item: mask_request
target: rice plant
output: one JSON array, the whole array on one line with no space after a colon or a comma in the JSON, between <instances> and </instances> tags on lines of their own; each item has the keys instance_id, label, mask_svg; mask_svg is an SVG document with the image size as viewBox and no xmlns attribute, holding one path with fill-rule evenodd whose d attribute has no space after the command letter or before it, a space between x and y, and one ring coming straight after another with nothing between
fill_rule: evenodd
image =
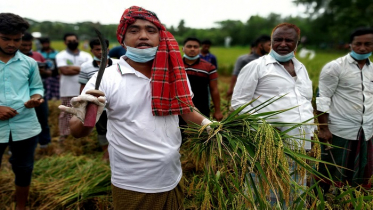
<instances>
[{"instance_id":1,"label":"rice plant","mask_svg":"<svg viewBox=\"0 0 373 210\"><path fill-rule=\"evenodd\" d=\"M189 136L184 147L188 148L188 156L193 160L198 170L202 168L204 172L197 182L193 181L188 187L194 189L194 193L198 194L201 202L201 209L207 209L216 208L220 209L243 208L263 209L272 208L282 208L299 205L304 208L308 205L307 196L312 193L304 185L306 175L322 176L315 168L306 162L312 162L316 167L319 162L320 152L317 136L314 140L308 140L314 142L314 149L317 158L308 156L303 149L303 145L298 143L296 139L307 140L300 137L288 136L287 131L308 123L304 122L298 124L267 122L267 120L278 114L288 110L282 110L257 114L249 114L253 109L257 110L276 102L280 98L272 98L244 114L238 114L252 102L245 105L232 112L222 122L214 122L209 125L201 126L195 124L184 129ZM283 132L275 127L285 126L290 128ZM209 134L205 130L207 126L211 126L212 130Z\"/></svg>"}]
</instances>

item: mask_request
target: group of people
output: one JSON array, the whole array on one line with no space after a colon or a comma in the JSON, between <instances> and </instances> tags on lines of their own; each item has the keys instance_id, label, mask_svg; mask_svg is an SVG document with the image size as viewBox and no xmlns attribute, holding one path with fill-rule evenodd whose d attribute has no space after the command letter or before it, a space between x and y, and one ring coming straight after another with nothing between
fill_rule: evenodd
<instances>
[{"instance_id":1,"label":"group of people","mask_svg":"<svg viewBox=\"0 0 373 210\"><path fill-rule=\"evenodd\" d=\"M234 110L256 99L256 100L244 109L242 114L254 109L253 113L291 109L278 115L270 121L289 123L298 123L303 125L288 132L289 135L298 139L299 145L307 151L311 149L311 141L305 141L300 139L312 140L316 129L312 124L316 112L318 117L318 137L322 143L321 148L321 159L333 165L321 164L319 170L323 176L317 178L325 194L333 184L339 188L345 185L358 186L370 189L373 172L373 146L372 142L373 130L373 101L373 67L369 59L373 50L373 28L359 28L353 31L350 36L350 51L347 55L327 63L322 69L319 79L319 86L316 98L316 111L312 105L313 91L312 82L304 65L295 58L295 52L300 39L300 29L292 24L284 23L275 27L272 32L269 47L270 51L265 51L267 45L264 43L262 49L269 55L254 54L242 56L236 61L236 66L242 66L242 62L246 57L246 61L240 69L240 73L233 72L231 87L228 93L233 92L231 105ZM255 107L273 97L282 97L277 101L257 111ZM277 127L281 131L285 131L290 127ZM254 60L249 57L259 57Z\"/></svg>"},{"instance_id":2,"label":"group of people","mask_svg":"<svg viewBox=\"0 0 373 210\"><path fill-rule=\"evenodd\" d=\"M116 34L121 50L125 49L125 54L117 59L108 58L106 64L101 64L102 46L109 47L109 42L101 43L97 38L90 41L91 55L78 49L79 42L77 34L69 33L64 35L65 50L57 53L50 47L48 39L41 39L44 47L40 54L31 50L32 36L26 32L30 25L18 15L7 13L0 13L0 156L9 145L12 154L10 160L15 177L15 197L17 209L25 209L33 170L34 154L37 144L46 145L50 142L50 137L43 137L49 130L46 118L48 110L44 90L48 88L45 80L56 75L50 70L55 67L59 72L59 89L61 101L59 121L60 139L61 143L70 134L77 138L89 135L93 128L84 126L87 104L92 103L97 106L96 127L100 144L106 152L104 156L110 160L113 203L114 209L183 209L183 191L180 182L182 175L179 150L182 142L181 127L191 123L203 125L210 125L210 96L214 105L212 117L219 121L223 118L220 106L220 97L217 82L217 61L215 56L209 52L210 42L191 37L184 40L182 49L183 57L179 51L179 46L171 33L167 31L155 13L134 5L125 10L120 20ZM342 184L361 185L369 188L373 169L372 118L373 70L369 58L373 50L373 29L357 29L351 36L351 53L327 64L321 71L318 94L316 101L319 114L319 138L328 144L322 145L322 159L346 168L323 166L319 169L324 174L330 173L333 180L338 180ZM231 101L232 110L258 99L244 109L241 114L253 109L253 113L291 109L276 116L276 121L288 123L313 122L314 110L311 102L313 95L312 83L305 66L294 57L300 37L300 30L295 24L283 23L273 29L271 36L263 35L254 42L251 53L238 58L234 70L230 87L227 94L232 96ZM313 139L315 127L311 124L303 124L287 134L304 139ZM256 111L255 106L273 97L281 97L278 101ZM311 141L298 140L305 150L311 150ZM98 79L97 71L100 65L106 66L105 73ZM326 192L330 183L325 181L323 187ZM45 65L46 60L54 60L53 65ZM100 81L99 90L95 90L96 80ZM278 127L282 132L288 128ZM210 128L205 126L208 133Z\"/></svg>"}]
</instances>

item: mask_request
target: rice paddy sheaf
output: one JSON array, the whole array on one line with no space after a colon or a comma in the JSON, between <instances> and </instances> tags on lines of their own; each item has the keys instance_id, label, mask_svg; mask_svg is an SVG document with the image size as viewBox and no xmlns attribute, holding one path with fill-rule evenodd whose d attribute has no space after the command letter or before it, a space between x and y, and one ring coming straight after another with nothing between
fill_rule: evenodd
<instances>
[{"instance_id":1,"label":"rice paddy sheaf","mask_svg":"<svg viewBox=\"0 0 373 210\"><path fill-rule=\"evenodd\" d=\"M232 69L236 58L240 55L250 50L242 48L211 48L212 52L217 55L220 68L219 89L222 96L222 110L225 116L224 120L219 123L214 122L209 125L213 130L209 133L205 132L205 127L193 125L186 129L189 138L181 147L180 152L184 175L182 180L185 197L184 205L186 209L331 209L373 209L373 192L360 188L355 188L346 186L342 188L332 188L333 192L323 195L317 184L311 176L323 176L317 172L317 167L320 162L320 146L316 137L313 141L314 145L310 154L306 154L294 140L295 138L277 130L273 125L268 123L266 119L286 110L282 110L254 115L246 114L238 115L239 110L234 112L229 111L229 100L224 97L228 88ZM50 110L49 123L51 128L52 142L48 151L41 153L37 148L29 201L31 209L112 209L110 173L110 167L108 163L101 160L102 153L96 139L96 131L86 138L76 139L69 137L63 145L58 143L58 109L59 101L50 101L49 106ZM0 175L0 209L11 209L13 204L14 178L8 159L10 155L4 155ZM317 51L314 59L310 61L306 58L300 59L305 65L313 82L314 91L317 87L318 76L323 64L348 52L329 52ZM274 98L265 103L277 103ZM289 125L295 127L299 125Z\"/></svg>"}]
</instances>

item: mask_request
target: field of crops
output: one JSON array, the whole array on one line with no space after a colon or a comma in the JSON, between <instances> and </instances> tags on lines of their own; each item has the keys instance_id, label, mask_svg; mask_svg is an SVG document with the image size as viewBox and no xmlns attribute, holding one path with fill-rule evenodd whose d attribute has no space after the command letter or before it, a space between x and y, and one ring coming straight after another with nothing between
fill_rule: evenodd
<instances>
[{"instance_id":1,"label":"field of crops","mask_svg":"<svg viewBox=\"0 0 373 210\"><path fill-rule=\"evenodd\" d=\"M58 144L58 109L59 101L49 101L50 111L49 122L51 127L52 143L47 151L42 152L37 148L36 158L29 202L31 209L112 209L110 190L110 171L109 164L101 160L102 152L96 139L96 131L86 138L76 139L69 137L64 144ZM183 144L180 150L184 176L182 181L185 187L185 209L241 209L245 208L266 209L262 206L254 206L243 198L246 197L239 195L239 191L233 187L225 189L223 185L234 187L219 169L214 176L206 175L205 170L211 170L206 168L190 153L191 149L191 144ZM298 205L298 209L308 208L319 209L373 209L372 192L368 192L361 189L346 188L344 189L334 189L335 194L330 193L324 198L319 191L310 189L306 191L313 195L303 197L310 200L307 205ZM220 74L219 85L225 115L227 116L229 103L225 96L230 79L230 73L237 57L248 52L249 48L244 47L226 48L215 47L210 50L217 56ZM13 203L12 196L14 188L14 180L10 165L8 161L9 155L4 153L0 175L0 209L10 209ZM348 52L335 52L317 51L315 59L302 58L298 59L304 63L313 82L314 90L317 86L319 72L324 64ZM60 50L64 47L61 42L55 42L55 47ZM250 199L260 199L254 196ZM301 203L298 199L296 202Z\"/></svg>"}]
</instances>

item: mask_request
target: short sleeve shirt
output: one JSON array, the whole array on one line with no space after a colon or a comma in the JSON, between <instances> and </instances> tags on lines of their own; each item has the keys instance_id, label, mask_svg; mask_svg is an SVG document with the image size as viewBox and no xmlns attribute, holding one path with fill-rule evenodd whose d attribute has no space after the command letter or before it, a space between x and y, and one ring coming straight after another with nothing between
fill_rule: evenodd
<instances>
[{"instance_id":1,"label":"short sleeve shirt","mask_svg":"<svg viewBox=\"0 0 373 210\"><path fill-rule=\"evenodd\" d=\"M175 188L182 177L182 173L179 150L181 143L181 135L178 123L178 115L160 116L153 116L151 106L152 88L151 79L145 76L131 67L122 57L117 65L113 65L105 69L99 89L104 92L107 100L106 106L108 119L107 126L107 138L109 142L110 163L111 171L111 180L113 185L119 188L144 193L156 193L169 191ZM94 89L95 82L97 77L97 73L92 76L82 92L85 93L87 90Z\"/></svg>"},{"instance_id":2,"label":"short sleeve shirt","mask_svg":"<svg viewBox=\"0 0 373 210\"><path fill-rule=\"evenodd\" d=\"M240 56L237 60L235 64L234 69L232 74L236 76L238 76L242 68L249 63L254 60L260 57L258 54L254 53L250 54L248 54Z\"/></svg>"},{"instance_id":3,"label":"short sleeve shirt","mask_svg":"<svg viewBox=\"0 0 373 210\"><path fill-rule=\"evenodd\" d=\"M70 66L78 66L80 67L83 63L87 61L92 60L92 56L88 53L83 51L79 51L79 53L75 54L67 50L64 50L57 54L56 59L57 67ZM79 95L80 87L80 85L78 81L79 79L79 74L73 75L65 75L61 74L60 79L60 96L63 97L73 97Z\"/></svg>"},{"instance_id":4,"label":"short sleeve shirt","mask_svg":"<svg viewBox=\"0 0 373 210\"><path fill-rule=\"evenodd\" d=\"M197 59L195 63L189 66L184 60L184 64L192 89L193 94L194 92L193 103L204 115L209 116L210 111L209 104L209 90L208 88L211 80L217 80L218 76L217 70L215 66L208 62L202 59Z\"/></svg>"}]
</instances>

